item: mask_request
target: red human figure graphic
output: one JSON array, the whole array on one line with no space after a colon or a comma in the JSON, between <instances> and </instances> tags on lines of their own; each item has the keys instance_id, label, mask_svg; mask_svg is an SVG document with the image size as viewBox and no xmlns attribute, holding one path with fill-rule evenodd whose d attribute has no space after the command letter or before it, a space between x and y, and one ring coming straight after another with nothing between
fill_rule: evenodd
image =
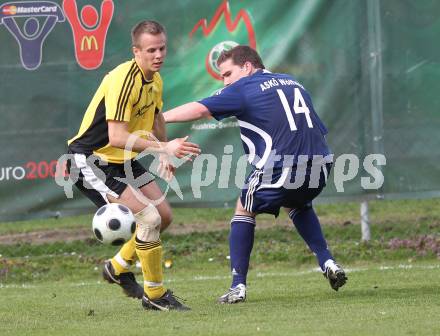
<instances>
[{"instance_id":1,"label":"red human figure graphic","mask_svg":"<svg viewBox=\"0 0 440 336\"><path fill-rule=\"evenodd\" d=\"M71 26L74 38L75 54L78 63L83 69L92 70L98 68L102 63L104 55L106 36L114 11L114 5L112 0L104 0L101 5L101 16L98 23L99 14L93 6L89 5L84 6L81 11L81 22L78 13L76 0L63 0L63 6L64 12Z\"/></svg>"}]
</instances>

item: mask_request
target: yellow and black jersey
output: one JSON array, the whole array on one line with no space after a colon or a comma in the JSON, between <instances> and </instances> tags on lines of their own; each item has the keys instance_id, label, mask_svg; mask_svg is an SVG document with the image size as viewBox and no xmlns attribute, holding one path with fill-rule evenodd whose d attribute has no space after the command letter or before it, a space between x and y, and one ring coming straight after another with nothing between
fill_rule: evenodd
<instances>
[{"instance_id":1,"label":"yellow and black jersey","mask_svg":"<svg viewBox=\"0 0 440 336\"><path fill-rule=\"evenodd\" d=\"M68 141L70 151L75 153L94 154L111 163L121 163L136 156L136 152L128 152L124 158L124 150L110 146L108 135L108 120L128 122L129 132L144 131L152 132L155 114L161 110L163 105L162 96L163 86L161 77L159 73L155 73L152 80L147 81L142 71L133 59L120 65L114 69L105 76L88 107L77 135ZM146 137L145 132L141 132L141 136Z\"/></svg>"}]
</instances>

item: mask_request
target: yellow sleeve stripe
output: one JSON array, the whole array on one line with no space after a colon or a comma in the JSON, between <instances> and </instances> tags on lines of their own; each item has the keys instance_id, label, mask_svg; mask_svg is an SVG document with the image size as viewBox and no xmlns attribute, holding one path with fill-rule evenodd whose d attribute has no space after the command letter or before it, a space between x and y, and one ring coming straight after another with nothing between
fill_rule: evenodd
<instances>
[{"instance_id":1,"label":"yellow sleeve stripe","mask_svg":"<svg viewBox=\"0 0 440 336\"><path fill-rule=\"evenodd\" d=\"M123 103L122 110L122 115L120 118L121 122L122 121L124 120L125 112L126 107L131 93L135 83L135 78L140 72L139 67L132 76L129 83L129 87L128 92Z\"/></svg>"},{"instance_id":2,"label":"yellow sleeve stripe","mask_svg":"<svg viewBox=\"0 0 440 336\"><path fill-rule=\"evenodd\" d=\"M115 120L120 121L124 120L125 109L127 105L128 99L135 82L135 77L140 71L136 64L134 62L125 78L118 100L115 116Z\"/></svg>"},{"instance_id":3,"label":"yellow sleeve stripe","mask_svg":"<svg viewBox=\"0 0 440 336\"><path fill-rule=\"evenodd\" d=\"M120 110L121 100L126 90L127 81L130 77L130 76L135 69L135 63L133 63L131 67L124 80L124 82L121 91L119 95L117 105L116 107L115 118L113 119L117 120L120 113Z\"/></svg>"}]
</instances>

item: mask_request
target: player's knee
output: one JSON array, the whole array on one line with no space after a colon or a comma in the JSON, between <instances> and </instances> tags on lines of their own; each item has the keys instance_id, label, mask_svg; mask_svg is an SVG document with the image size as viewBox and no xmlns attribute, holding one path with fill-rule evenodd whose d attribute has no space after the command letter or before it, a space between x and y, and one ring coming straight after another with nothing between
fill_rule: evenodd
<instances>
[{"instance_id":1,"label":"player's knee","mask_svg":"<svg viewBox=\"0 0 440 336\"><path fill-rule=\"evenodd\" d=\"M135 214L136 221L137 225L137 238L145 242L154 242L159 240L160 236L161 221L161 217L157 209L151 204L150 204L139 212Z\"/></svg>"},{"instance_id":2,"label":"player's knee","mask_svg":"<svg viewBox=\"0 0 440 336\"><path fill-rule=\"evenodd\" d=\"M289 217L293 220L295 220L296 216L308 210L313 208L312 204L313 203L309 202L300 207L290 209L290 210L288 213Z\"/></svg>"},{"instance_id":3,"label":"player's knee","mask_svg":"<svg viewBox=\"0 0 440 336\"><path fill-rule=\"evenodd\" d=\"M312 208L312 203L310 202L308 203L307 203L301 207L300 211L301 210L302 211L306 211Z\"/></svg>"},{"instance_id":4,"label":"player's knee","mask_svg":"<svg viewBox=\"0 0 440 336\"><path fill-rule=\"evenodd\" d=\"M171 210L166 210L168 211L163 211L160 213L161 217L161 223L160 230L161 232L165 230L171 223L173 219L173 218Z\"/></svg>"},{"instance_id":5,"label":"player's knee","mask_svg":"<svg viewBox=\"0 0 440 336\"><path fill-rule=\"evenodd\" d=\"M304 204L304 205L300 207L295 209L296 211L295 215L302 213L306 211L307 211L312 208L312 203L310 202L306 204Z\"/></svg>"}]
</instances>

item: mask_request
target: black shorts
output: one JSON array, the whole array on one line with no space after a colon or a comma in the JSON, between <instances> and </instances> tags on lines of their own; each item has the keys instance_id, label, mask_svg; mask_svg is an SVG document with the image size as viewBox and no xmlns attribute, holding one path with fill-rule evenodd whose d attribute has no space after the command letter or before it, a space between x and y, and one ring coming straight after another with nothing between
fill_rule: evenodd
<instances>
[{"instance_id":1,"label":"black shorts","mask_svg":"<svg viewBox=\"0 0 440 336\"><path fill-rule=\"evenodd\" d=\"M128 161L124 164L107 163L95 156L69 152L70 157L67 162L67 170L76 187L98 207L100 207L108 203L107 194L117 198L121 195L128 185L130 185L136 188L141 188L154 180L154 176L147 171L137 160L132 160Z\"/></svg>"}]
</instances>

